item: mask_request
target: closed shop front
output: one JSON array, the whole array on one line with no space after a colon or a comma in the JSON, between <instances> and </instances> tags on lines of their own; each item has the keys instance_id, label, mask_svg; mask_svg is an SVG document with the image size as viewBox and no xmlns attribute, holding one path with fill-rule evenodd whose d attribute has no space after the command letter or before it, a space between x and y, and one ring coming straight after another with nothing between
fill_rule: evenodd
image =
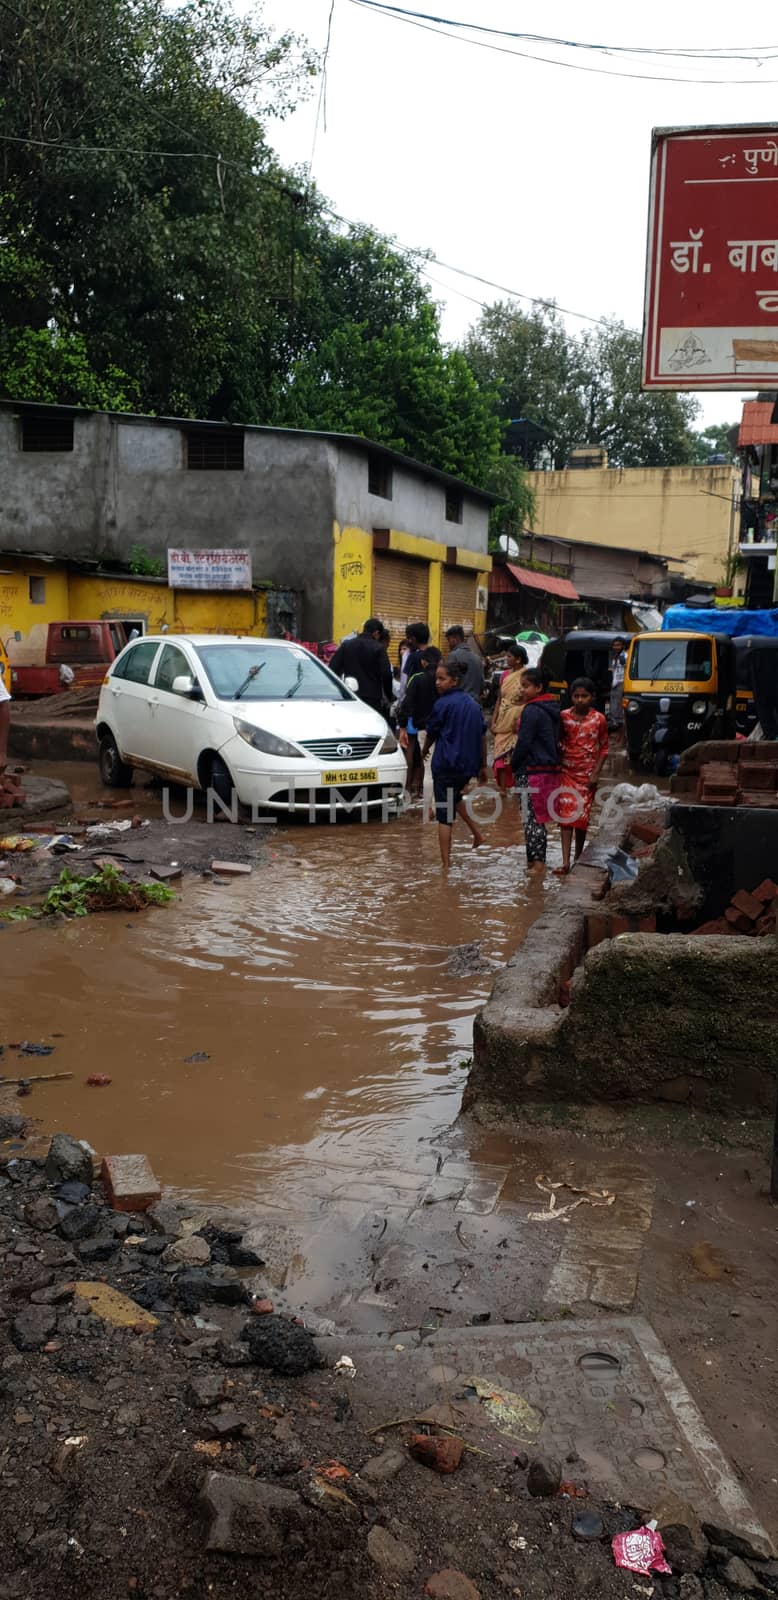
<instances>
[{"instance_id":1,"label":"closed shop front","mask_svg":"<svg viewBox=\"0 0 778 1600\"><path fill-rule=\"evenodd\" d=\"M442 634L453 625L463 626L466 632L471 630L475 633L476 623L477 574L472 570L444 567L442 581Z\"/></svg>"},{"instance_id":2,"label":"closed shop front","mask_svg":"<svg viewBox=\"0 0 778 1600\"><path fill-rule=\"evenodd\" d=\"M372 612L389 628L394 644L403 637L408 623L428 620L429 600L429 561L376 550L374 554L373 591Z\"/></svg>"}]
</instances>

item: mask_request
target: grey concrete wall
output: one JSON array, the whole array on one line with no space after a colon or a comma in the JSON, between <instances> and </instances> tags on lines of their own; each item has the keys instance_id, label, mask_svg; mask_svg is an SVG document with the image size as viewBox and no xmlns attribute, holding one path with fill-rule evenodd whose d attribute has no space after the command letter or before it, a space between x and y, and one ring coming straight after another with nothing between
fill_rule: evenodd
<instances>
[{"instance_id":1,"label":"grey concrete wall","mask_svg":"<svg viewBox=\"0 0 778 1600\"><path fill-rule=\"evenodd\" d=\"M20 425L12 412L0 409L0 548L93 559L114 547L106 525L113 471L114 429L108 416L75 418L73 452L25 453L20 449Z\"/></svg>"},{"instance_id":2,"label":"grey concrete wall","mask_svg":"<svg viewBox=\"0 0 778 1600\"><path fill-rule=\"evenodd\" d=\"M187 471L183 431L176 426L96 415L74 418L74 452L25 453L20 450L18 424L12 412L0 409L0 547L83 559L126 560L135 544L164 561L168 546L198 547L227 545L246 546L252 550L254 580L304 591L302 635L314 639L329 639L332 625L332 549L337 451L323 439L246 432L244 471Z\"/></svg>"},{"instance_id":3,"label":"grey concrete wall","mask_svg":"<svg viewBox=\"0 0 778 1600\"><path fill-rule=\"evenodd\" d=\"M357 526L369 531L375 528L390 528L472 551L487 553L489 509L472 496L464 495L462 523L448 522L445 517L446 491L444 484L396 465L392 469L392 499L371 495L368 491L368 451L339 447L336 492L336 516L339 524Z\"/></svg>"}]
</instances>

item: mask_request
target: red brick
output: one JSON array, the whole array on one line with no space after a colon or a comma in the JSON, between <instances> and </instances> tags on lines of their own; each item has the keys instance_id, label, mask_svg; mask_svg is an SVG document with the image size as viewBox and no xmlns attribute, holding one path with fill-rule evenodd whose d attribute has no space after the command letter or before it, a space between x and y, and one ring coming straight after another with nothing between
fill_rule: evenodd
<instances>
[{"instance_id":1,"label":"red brick","mask_svg":"<svg viewBox=\"0 0 778 1600\"><path fill-rule=\"evenodd\" d=\"M605 913L589 913L586 918L586 929L587 949L592 949L611 936L610 927L610 917Z\"/></svg>"},{"instance_id":2,"label":"red brick","mask_svg":"<svg viewBox=\"0 0 778 1600\"><path fill-rule=\"evenodd\" d=\"M769 935L776 933L776 917L773 909L759 918L754 930L757 935Z\"/></svg>"},{"instance_id":3,"label":"red brick","mask_svg":"<svg viewBox=\"0 0 778 1600\"><path fill-rule=\"evenodd\" d=\"M740 764L749 765L753 762L760 763L766 762L774 765L778 764L778 742L774 741L744 741L740 747L739 756Z\"/></svg>"},{"instance_id":4,"label":"red brick","mask_svg":"<svg viewBox=\"0 0 778 1600\"><path fill-rule=\"evenodd\" d=\"M750 763L746 766L741 774L741 781L749 790L764 791L775 791L778 778L778 767L770 763L760 762L758 763Z\"/></svg>"},{"instance_id":5,"label":"red brick","mask_svg":"<svg viewBox=\"0 0 778 1600\"><path fill-rule=\"evenodd\" d=\"M741 804L753 809L775 809L778 805L778 795L774 792L742 790L740 797Z\"/></svg>"},{"instance_id":6,"label":"red brick","mask_svg":"<svg viewBox=\"0 0 778 1600\"><path fill-rule=\"evenodd\" d=\"M692 936L712 936L725 934L729 932L729 927L723 916L722 918L710 920L692 931Z\"/></svg>"},{"instance_id":7,"label":"red brick","mask_svg":"<svg viewBox=\"0 0 778 1600\"><path fill-rule=\"evenodd\" d=\"M133 1213L145 1211L161 1198L161 1188L145 1155L128 1155L106 1156L102 1161L101 1174L110 1206L116 1211Z\"/></svg>"},{"instance_id":8,"label":"red brick","mask_svg":"<svg viewBox=\"0 0 778 1600\"><path fill-rule=\"evenodd\" d=\"M614 937L631 931L629 919L617 916L610 917L610 936Z\"/></svg>"},{"instance_id":9,"label":"red brick","mask_svg":"<svg viewBox=\"0 0 778 1600\"><path fill-rule=\"evenodd\" d=\"M772 879L767 878L759 885L752 892L754 898L764 903L768 903L778 896L778 888Z\"/></svg>"},{"instance_id":10,"label":"red brick","mask_svg":"<svg viewBox=\"0 0 778 1600\"><path fill-rule=\"evenodd\" d=\"M711 791L706 788L702 790L701 799L703 804L717 805L733 807L737 805L738 801L739 791L735 790L724 791L718 790Z\"/></svg>"},{"instance_id":11,"label":"red brick","mask_svg":"<svg viewBox=\"0 0 778 1600\"><path fill-rule=\"evenodd\" d=\"M657 922L656 915L651 915L637 919L637 931L645 933L656 933Z\"/></svg>"},{"instance_id":12,"label":"red brick","mask_svg":"<svg viewBox=\"0 0 778 1600\"><path fill-rule=\"evenodd\" d=\"M733 909L740 911L754 923L763 912L763 903L746 891L742 890L733 895L731 903Z\"/></svg>"},{"instance_id":13,"label":"red brick","mask_svg":"<svg viewBox=\"0 0 778 1600\"><path fill-rule=\"evenodd\" d=\"M736 932L747 934L752 931L753 925L750 919L741 912L731 907L724 912L725 919Z\"/></svg>"},{"instance_id":14,"label":"red brick","mask_svg":"<svg viewBox=\"0 0 778 1600\"><path fill-rule=\"evenodd\" d=\"M631 824L630 830L632 837L646 844L655 844L665 830L661 825L651 824L637 821Z\"/></svg>"}]
</instances>

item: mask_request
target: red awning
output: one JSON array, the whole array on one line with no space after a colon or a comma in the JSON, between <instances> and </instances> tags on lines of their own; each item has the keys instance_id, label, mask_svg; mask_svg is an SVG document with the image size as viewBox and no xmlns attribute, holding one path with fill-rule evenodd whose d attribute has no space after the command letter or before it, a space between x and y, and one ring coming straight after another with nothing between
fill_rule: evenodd
<instances>
[{"instance_id":1,"label":"red awning","mask_svg":"<svg viewBox=\"0 0 778 1600\"><path fill-rule=\"evenodd\" d=\"M580 597L572 582L566 579L539 572L516 565L507 562L507 569L518 584L524 587L535 589L569 602L577 602Z\"/></svg>"},{"instance_id":2,"label":"red awning","mask_svg":"<svg viewBox=\"0 0 778 1600\"><path fill-rule=\"evenodd\" d=\"M741 423L738 438L739 447L750 445L778 444L778 424L772 423L771 419L775 403L771 400L766 402L760 401L748 401L744 403Z\"/></svg>"}]
</instances>

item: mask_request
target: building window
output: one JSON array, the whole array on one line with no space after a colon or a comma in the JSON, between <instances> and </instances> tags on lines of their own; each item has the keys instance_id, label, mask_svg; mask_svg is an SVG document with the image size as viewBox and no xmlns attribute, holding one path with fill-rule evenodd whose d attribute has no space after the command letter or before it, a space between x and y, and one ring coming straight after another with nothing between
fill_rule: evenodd
<instances>
[{"instance_id":1,"label":"building window","mask_svg":"<svg viewBox=\"0 0 778 1600\"><path fill-rule=\"evenodd\" d=\"M370 494L389 500L392 498L392 469L390 464L383 458L377 455L370 455L368 459L368 488Z\"/></svg>"},{"instance_id":2,"label":"building window","mask_svg":"<svg viewBox=\"0 0 778 1600\"><path fill-rule=\"evenodd\" d=\"M461 524L463 520L463 495L453 490L446 491L445 512L446 521Z\"/></svg>"},{"instance_id":3,"label":"building window","mask_svg":"<svg viewBox=\"0 0 778 1600\"><path fill-rule=\"evenodd\" d=\"M28 580L29 592L29 603L38 605L45 604L46 598L46 581L44 577L31 576Z\"/></svg>"},{"instance_id":4,"label":"building window","mask_svg":"<svg viewBox=\"0 0 778 1600\"><path fill-rule=\"evenodd\" d=\"M186 465L188 470L238 471L244 470L244 431L239 428L223 428L215 427L189 431L185 433L186 449Z\"/></svg>"},{"instance_id":5,"label":"building window","mask_svg":"<svg viewBox=\"0 0 778 1600\"><path fill-rule=\"evenodd\" d=\"M25 452L72 452L74 447L74 425L72 416L58 416L32 413L23 415L21 419L21 450Z\"/></svg>"}]
</instances>

